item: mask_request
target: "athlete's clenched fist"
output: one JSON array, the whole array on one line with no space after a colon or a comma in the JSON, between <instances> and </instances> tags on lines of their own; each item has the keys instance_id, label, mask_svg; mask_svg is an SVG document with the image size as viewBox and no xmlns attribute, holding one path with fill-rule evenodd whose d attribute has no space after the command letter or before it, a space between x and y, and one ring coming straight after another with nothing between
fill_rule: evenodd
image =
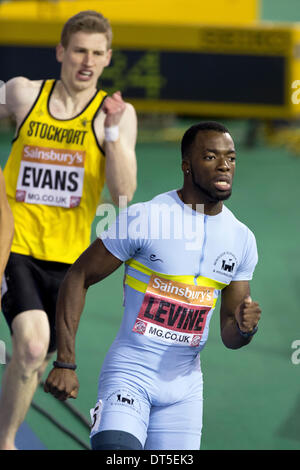
<instances>
[{"instance_id":1,"label":"athlete's clenched fist","mask_svg":"<svg viewBox=\"0 0 300 470\"><path fill-rule=\"evenodd\" d=\"M253 301L250 296L247 296L239 306L236 311L236 320L241 331L247 333L251 332L257 325L260 319L261 311L260 307L258 303Z\"/></svg>"},{"instance_id":2,"label":"athlete's clenched fist","mask_svg":"<svg viewBox=\"0 0 300 470\"><path fill-rule=\"evenodd\" d=\"M109 127L118 125L125 109L127 104L123 100L122 95L121 97L121 92L117 91L111 96L105 98L103 106L103 110L106 115L104 123L104 127Z\"/></svg>"},{"instance_id":3,"label":"athlete's clenched fist","mask_svg":"<svg viewBox=\"0 0 300 470\"><path fill-rule=\"evenodd\" d=\"M77 398L78 393L79 385L76 373L72 370L68 369L57 368L53 368L49 374L44 386L44 390L46 393L50 393L56 398L63 401L69 398Z\"/></svg>"}]
</instances>

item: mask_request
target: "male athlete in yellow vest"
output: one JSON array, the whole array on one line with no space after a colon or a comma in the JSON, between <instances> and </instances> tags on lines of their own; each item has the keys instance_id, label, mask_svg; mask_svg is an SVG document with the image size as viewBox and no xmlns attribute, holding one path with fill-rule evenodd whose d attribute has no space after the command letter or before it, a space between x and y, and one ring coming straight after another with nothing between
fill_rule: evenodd
<instances>
[{"instance_id":1,"label":"male athlete in yellow vest","mask_svg":"<svg viewBox=\"0 0 300 470\"><path fill-rule=\"evenodd\" d=\"M109 97L103 90L97 91L97 82L105 67L109 65L112 53L111 46L112 33L108 20L95 11L86 11L78 14L68 20L63 29L60 43L56 51L57 59L61 64L61 80L31 81L22 77L13 78L6 85L6 104L0 106L0 118L14 116L17 126L11 152L4 171L7 195L15 220L15 235L2 286L2 309L12 333L13 350L12 359L7 367L2 385L0 404L0 449L14 449L16 433L27 412L37 385L47 363L48 354L56 349L54 330L56 298L60 284L68 268L90 243L90 229L105 180L113 201L118 204L120 195L131 201L136 187L136 163L135 150L137 123L134 107L123 101L120 91Z\"/></svg>"}]
</instances>

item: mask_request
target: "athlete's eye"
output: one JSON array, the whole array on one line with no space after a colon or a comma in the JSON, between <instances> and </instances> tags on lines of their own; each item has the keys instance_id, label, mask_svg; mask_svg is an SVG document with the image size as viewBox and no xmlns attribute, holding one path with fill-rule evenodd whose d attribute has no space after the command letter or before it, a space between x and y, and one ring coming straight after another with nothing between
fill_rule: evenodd
<instances>
[{"instance_id":1,"label":"athlete's eye","mask_svg":"<svg viewBox=\"0 0 300 470\"><path fill-rule=\"evenodd\" d=\"M206 160L212 160L216 157L213 155L205 155L204 158Z\"/></svg>"}]
</instances>

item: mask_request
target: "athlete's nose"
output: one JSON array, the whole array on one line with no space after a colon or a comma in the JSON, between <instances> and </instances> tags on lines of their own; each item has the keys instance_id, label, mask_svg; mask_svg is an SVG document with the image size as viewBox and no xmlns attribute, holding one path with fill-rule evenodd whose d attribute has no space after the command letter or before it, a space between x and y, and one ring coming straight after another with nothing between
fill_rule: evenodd
<instances>
[{"instance_id":1,"label":"athlete's nose","mask_svg":"<svg viewBox=\"0 0 300 470\"><path fill-rule=\"evenodd\" d=\"M221 157L219 160L218 168L216 168L220 171L226 172L226 171L230 170L230 165L226 157Z\"/></svg>"},{"instance_id":2,"label":"athlete's nose","mask_svg":"<svg viewBox=\"0 0 300 470\"><path fill-rule=\"evenodd\" d=\"M85 66L92 66L93 64L93 53L91 52L86 52L84 56L84 58L83 62Z\"/></svg>"}]
</instances>

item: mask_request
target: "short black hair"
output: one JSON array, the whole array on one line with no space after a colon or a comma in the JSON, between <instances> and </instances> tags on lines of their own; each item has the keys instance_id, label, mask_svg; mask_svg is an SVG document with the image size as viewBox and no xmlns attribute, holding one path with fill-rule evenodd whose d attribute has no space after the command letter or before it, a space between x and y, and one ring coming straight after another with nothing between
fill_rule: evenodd
<instances>
[{"instance_id":1,"label":"short black hair","mask_svg":"<svg viewBox=\"0 0 300 470\"><path fill-rule=\"evenodd\" d=\"M194 125L189 128L185 133L181 141L181 149L182 159L189 156L190 151L193 143L198 132L203 131L210 130L223 133L229 133L229 131L223 124L213 121L204 121L206 122L201 122Z\"/></svg>"}]
</instances>

